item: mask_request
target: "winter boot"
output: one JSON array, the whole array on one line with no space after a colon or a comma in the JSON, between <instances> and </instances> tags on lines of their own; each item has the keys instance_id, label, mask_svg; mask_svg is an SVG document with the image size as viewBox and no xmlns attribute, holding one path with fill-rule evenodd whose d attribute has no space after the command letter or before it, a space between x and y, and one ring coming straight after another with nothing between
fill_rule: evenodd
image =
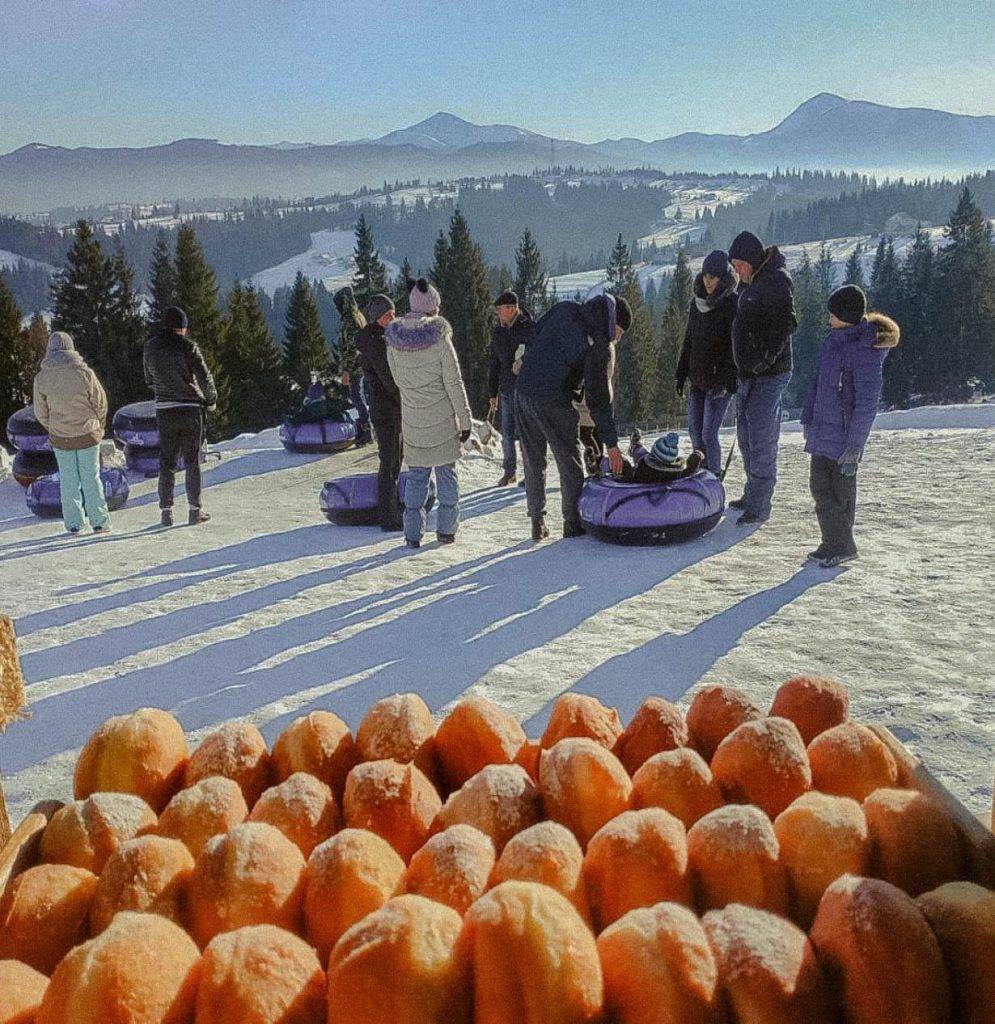
<instances>
[{"instance_id":1,"label":"winter boot","mask_svg":"<svg viewBox=\"0 0 995 1024\"><path fill-rule=\"evenodd\" d=\"M516 475L513 473L504 473L496 485L498 488L502 488L514 485L516 482Z\"/></svg>"},{"instance_id":2,"label":"winter boot","mask_svg":"<svg viewBox=\"0 0 995 1024\"><path fill-rule=\"evenodd\" d=\"M109 522L97 527L93 527L93 533L97 535L105 535L110 533L111 531L110 523Z\"/></svg>"},{"instance_id":3,"label":"winter boot","mask_svg":"<svg viewBox=\"0 0 995 1024\"><path fill-rule=\"evenodd\" d=\"M532 541L537 542L547 539L549 536L549 530L546 525L544 516L537 516L532 518Z\"/></svg>"},{"instance_id":4,"label":"winter boot","mask_svg":"<svg viewBox=\"0 0 995 1024\"><path fill-rule=\"evenodd\" d=\"M828 557L829 552L822 543L817 548L807 554L806 558L809 560L820 561Z\"/></svg>"},{"instance_id":5,"label":"winter boot","mask_svg":"<svg viewBox=\"0 0 995 1024\"><path fill-rule=\"evenodd\" d=\"M405 543L408 548L415 549L420 549L421 543L419 540L406 539Z\"/></svg>"},{"instance_id":6,"label":"winter boot","mask_svg":"<svg viewBox=\"0 0 995 1024\"><path fill-rule=\"evenodd\" d=\"M857 552L834 555L825 558L819 562L820 568L831 569L839 567L857 558Z\"/></svg>"},{"instance_id":7,"label":"winter boot","mask_svg":"<svg viewBox=\"0 0 995 1024\"><path fill-rule=\"evenodd\" d=\"M173 514L173 508L163 508L161 511L161 518L160 522L162 527L172 527L174 523Z\"/></svg>"},{"instance_id":8,"label":"winter boot","mask_svg":"<svg viewBox=\"0 0 995 1024\"><path fill-rule=\"evenodd\" d=\"M455 534L437 533L437 539L440 545L450 545L455 543L456 539Z\"/></svg>"},{"instance_id":9,"label":"winter boot","mask_svg":"<svg viewBox=\"0 0 995 1024\"><path fill-rule=\"evenodd\" d=\"M563 534L564 539L570 539L580 537L585 535L586 531L581 521L569 522L564 521Z\"/></svg>"},{"instance_id":10,"label":"winter boot","mask_svg":"<svg viewBox=\"0 0 995 1024\"><path fill-rule=\"evenodd\" d=\"M737 520L737 526L743 526L760 525L766 522L766 518L759 515L753 512L748 511L741 514Z\"/></svg>"},{"instance_id":11,"label":"winter boot","mask_svg":"<svg viewBox=\"0 0 995 1024\"><path fill-rule=\"evenodd\" d=\"M208 522L211 518L210 514L197 507L189 507L188 524L192 526L202 524Z\"/></svg>"}]
</instances>

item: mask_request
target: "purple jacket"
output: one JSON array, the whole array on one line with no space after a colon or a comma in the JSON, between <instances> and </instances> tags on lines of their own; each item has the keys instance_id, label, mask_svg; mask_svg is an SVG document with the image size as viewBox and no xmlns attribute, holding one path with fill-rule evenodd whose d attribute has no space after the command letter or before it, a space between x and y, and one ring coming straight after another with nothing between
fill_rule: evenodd
<instances>
[{"instance_id":1,"label":"purple jacket","mask_svg":"<svg viewBox=\"0 0 995 1024\"><path fill-rule=\"evenodd\" d=\"M848 449L863 450L876 414L883 378L883 365L889 350L899 343L899 328L893 321L879 313L871 313L858 325L828 331L820 350L817 370L806 399L801 418L805 434L805 451L836 460Z\"/></svg>"}]
</instances>

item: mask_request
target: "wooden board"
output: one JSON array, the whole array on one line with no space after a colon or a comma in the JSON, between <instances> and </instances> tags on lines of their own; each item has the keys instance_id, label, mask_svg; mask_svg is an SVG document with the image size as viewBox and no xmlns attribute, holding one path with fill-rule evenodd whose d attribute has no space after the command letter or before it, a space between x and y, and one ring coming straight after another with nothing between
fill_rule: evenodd
<instances>
[{"instance_id":1,"label":"wooden board","mask_svg":"<svg viewBox=\"0 0 995 1024\"><path fill-rule=\"evenodd\" d=\"M37 804L15 831L0 851L0 894L4 893L12 879L37 862L41 835L52 816L63 804L58 801L46 801Z\"/></svg>"}]
</instances>

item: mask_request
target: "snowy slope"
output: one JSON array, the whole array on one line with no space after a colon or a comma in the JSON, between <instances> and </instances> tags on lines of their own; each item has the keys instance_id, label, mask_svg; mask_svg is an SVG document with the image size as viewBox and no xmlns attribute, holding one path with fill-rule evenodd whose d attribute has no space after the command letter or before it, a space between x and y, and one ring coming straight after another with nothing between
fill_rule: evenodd
<instances>
[{"instance_id":1,"label":"snowy slope","mask_svg":"<svg viewBox=\"0 0 995 1024\"><path fill-rule=\"evenodd\" d=\"M864 558L846 572L828 572L802 564L816 537L800 435L785 433L775 520L754 534L726 521L697 543L666 549L618 549L588 539L531 546L521 490L494 490L500 463L477 456L463 466L464 523L457 546L408 552L395 534L329 526L318 513L318 490L329 475L376 468L367 449L324 459L286 454L271 432L230 442L204 472L212 523L199 529L156 530L155 482L135 480L128 508L114 515L111 537L66 539L57 525L32 518L14 481L0 482L0 609L15 618L34 717L0 735L0 767L16 819L40 796L68 796L73 753L103 718L151 703L172 709L194 734L232 716L249 717L271 741L288 721L310 708L328 707L355 726L369 703L388 692L418 690L438 713L466 692L484 694L541 728L549 701L568 687L597 695L629 717L645 696L656 692L686 705L702 682L727 681L745 687L764 703L787 676L804 671L832 675L850 684L855 715L891 726L976 812L990 806L995 733L991 664L995 630L989 607L995 578L990 490L995 452L992 406L908 413L907 429L875 431L862 473L859 536ZM741 483L737 460L732 471L731 494Z\"/></svg>"},{"instance_id":2,"label":"snowy slope","mask_svg":"<svg viewBox=\"0 0 995 1024\"><path fill-rule=\"evenodd\" d=\"M57 272L57 268L47 263L31 259L9 251L0 249L0 269L16 269L19 264L28 267L36 269L41 269L53 274Z\"/></svg>"}]
</instances>

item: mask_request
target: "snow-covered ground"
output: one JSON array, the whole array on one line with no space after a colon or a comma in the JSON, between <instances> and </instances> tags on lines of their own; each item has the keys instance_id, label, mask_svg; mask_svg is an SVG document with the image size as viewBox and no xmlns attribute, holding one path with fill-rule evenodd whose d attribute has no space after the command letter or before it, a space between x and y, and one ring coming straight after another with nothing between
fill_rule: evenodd
<instances>
[{"instance_id":1,"label":"snow-covered ground","mask_svg":"<svg viewBox=\"0 0 995 1024\"><path fill-rule=\"evenodd\" d=\"M15 269L20 265L27 267L44 270L54 274L57 270L57 268L47 263L31 259L9 251L0 249L0 269Z\"/></svg>"},{"instance_id":2,"label":"snow-covered ground","mask_svg":"<svg viewBox=\"0 0 995 1024\"><path fill-rule=\"evenodd\" d=\"M665 549L617 548L588 539L531 545L521 489L495 490L499 462L474 456L462 467L464 521L457 546L409 552L396 536L373 529L332 527L318 513L318 491L327 477L376 467L369 449L326 458L288 455L270 432L229 442L205 471L210 525L158 531L154 481L134 481L129 506L114 515L110 537L67 539L57 524L32 518L14 481L0 482L0 609L15 618L33 715L0 737L0 767L16 819L39 797L67 797L74 753L105 717L149 704L171 708L194 735L229 717L248 717L272 740L288 721L312 707L329 707L355 726L369 703L388 692L418 690L437 713L468 692L485 695L529 721L528 732L538 733L550 702L567 687L595 694L629 717L647 694L661 694L686 706L700 684L723 680L745 688L766 704L781 681L799 672L829 674L850 684L855 715L890 727L911 745L973 811L990 808L995 750L993 546L990 482L995 476L995 422L991 405L896 414L873 434L860 479L859 539L863 558L845 571L826 572L802 561L817 539L800 436L788 430L783 438L775 518L758 532L739 529L729 518L698 542ZM741 484L738 461L731 472L731 496Z\"/></svg>"},{"instance_id":3,"label":"snow-covered ground","mask_svg":"<svg viewBox=\"0 0 995 1024\"><path fill-rule=\"evenodd\" d=\"M308 280L320 280L330 292L352 282L356 269L353 255L355 244L354 231L324 230L311 234L311 246L305 252L291 258L278 265L255 274L251 279L253 285L271 295L280 287L292 285L297 273L301 271ZM384 260L389 280L399 274L399 267Z\"/></svg>"}]
</instances>

